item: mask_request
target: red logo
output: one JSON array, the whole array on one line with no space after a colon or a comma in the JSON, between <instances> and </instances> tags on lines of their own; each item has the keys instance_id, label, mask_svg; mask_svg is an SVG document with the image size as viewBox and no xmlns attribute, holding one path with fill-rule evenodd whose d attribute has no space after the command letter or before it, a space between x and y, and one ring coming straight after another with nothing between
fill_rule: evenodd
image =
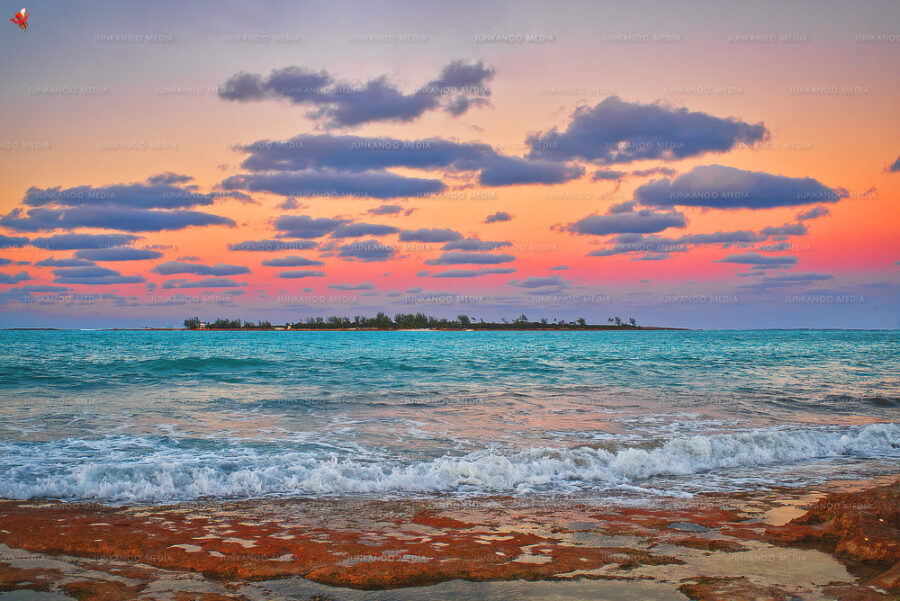
<instances>
[{"instance_id":1,"label":"red logo","mask_svg":"<svg viewBox=\"0 0 900 601\"><path fill-rule=\"evenodd\" d=\"M27 31L28 23L27 24L28 16L25 8L22 8L14 17L9 20L14 23L20 28L24 31Z\"/></svg>"}]
</instances>

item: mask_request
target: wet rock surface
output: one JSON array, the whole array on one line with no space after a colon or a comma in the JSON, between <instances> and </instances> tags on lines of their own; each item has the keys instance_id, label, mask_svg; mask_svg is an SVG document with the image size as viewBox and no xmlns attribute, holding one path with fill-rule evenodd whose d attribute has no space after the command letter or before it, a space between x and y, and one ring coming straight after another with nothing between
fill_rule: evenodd
<instances>
[{"instance_id":1,"label":"wet rock surface","mask_svg":"<svg viewBox=\"0 0 900 601\"><path fill-rule=\"evenodd\" d=\"M570 599L595 598L582 587L585 582L607 583L622 595L630 589L641 600L637 585L658 587L671 599L877 600L897 598L897 484L865 492L786 498L786 493L735 496L709 495L641 507L562 499L517 499L321 500L303 499L197 503L158 507L117 507L83 503L0 501L0 591L36 591L87 600L164 599L209 601L300 598L265 592L265 582L302 581L347 592L346 599L369 599L365 591L430 590L434 584L454 591L488 582L573 584ZM871 563L878 571L866 579L853 576L832 556L808 547L822 548L850 561ZM784 525L772 525L767 516L787 502L810 510Z\"/></svg>"},{"instance_id":2,"label":"wet rock surface","mask_svg":"<svg viewBox=\"0 0 900 601\"><path fill-rule=\"evenodd\" d=\"M825 549L851 561L860 562L878 574L869 581L872 585L900 594L900 481L863 491L831 494L812 505L808 512L782 526L769 528L766 533L771 541L784 545L809 546Z\"/></svg>"}]
</instances>

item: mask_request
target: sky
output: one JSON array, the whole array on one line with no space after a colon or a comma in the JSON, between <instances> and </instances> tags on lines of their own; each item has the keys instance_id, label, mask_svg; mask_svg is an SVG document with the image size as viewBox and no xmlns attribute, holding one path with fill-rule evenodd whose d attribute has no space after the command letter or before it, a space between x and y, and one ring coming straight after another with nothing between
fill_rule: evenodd
<instances>
[{"instance_id":1,"label":"sky","mask_svg":"<svg viewBox=\"0 0 900 601\"><path fill-rule=\"evenodd\" d=\"M445 317L560 319L604 323L614 315L646 325L700 328L897 328L900 295L898 237L900 182L900 4L894 1L688 2L341 2L73 2L48 0L30 7L27 32L7 21L0 38L0 327L178 327L189 316L293 322L315 316L421 312ZM9 18L22 7L6 2Z\"/></svg>"}]
</instances>

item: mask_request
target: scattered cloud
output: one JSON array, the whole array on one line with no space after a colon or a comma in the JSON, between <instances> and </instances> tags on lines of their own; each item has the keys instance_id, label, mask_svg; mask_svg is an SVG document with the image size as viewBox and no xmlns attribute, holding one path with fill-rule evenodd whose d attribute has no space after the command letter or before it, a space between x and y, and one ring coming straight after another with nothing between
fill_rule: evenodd
<instances>
[{"instance_id":1,"label":"scattered cloud","mask_svg":"<svg viewBox=\"0 0 900 601\"><path fill-rule=\"evenodd\" d=\"M845 189L830 189L811 177L797 178L760 172L755 172L719 165L697 166L689 172L672 180L667 178L654 181L635 190L635 199L644 205L657 207L692 206L727 209L738 208L761 209L802 205L823 202L835 202L848 195Z\"/></svg>"},{"instance_id":2,"label":"scattered cloud","mask_svg":"<svg viewBox=\"0 0 900 601\"><path fill-rule=\"evenodd\" d=\"M76 257L93 261L130 261L154 259L162 257L162 253L158 251L147 249L139 249L127 246L115 247L99 249L88 249L78 250L75 254Z\"/></svg>"},{"instance_id":3,"label":"scattered cloud","mask_svg":"<svg viewBox=\"0 0 900 601\"><path fill-rule=\"evenodd\" d=\"M278 278L295 279L311 277L324 277L326 272L313 270L294 270L290 271L280 271Z\"/></svg>"},{"instance_id":4,"label":"scattered cloud","mask_svg":"<svg viewBox=\"0 0 900 601\"><path fill-rule=\"evenodd\" d=\"M671 227L680 228L686 227L686 219L682 213L675 211L658 212L651 209L633 210L633 205L624 209L620 205L605 215L591 215L569 225L565 229L575 234L588 235L604 235L620 233L638 233L642 234L659 232Z\"/></svg>"},{"instance_id":5,"label":"scattered cloud","mask_svg":"<svg viewBox=\"0 0 900 601\"><path fill-rule=\"evenodd\" d=\"M351 291L372 290L376 287L373 284L369 283L352 284L346 283L342 283L338 284L332 284L328 285L328 288L343 291Z\"/></svg>"},{"instance_id":6,"label":"scattered cloud","mask_svg":"<svg viewBox=\"0 0 900 601\"><path fill-rule=\"evenodd\" d=\"M248 268L244 266L231 265L219 263L215 265L211 266L190 262L171 261L157 265L151 271L163 275L186 274L220 276L226 276L242 274L251 272Z\"/></svg>"},{"instance_id":7,"label":"scattered cloud","mask_svg":"<svg viewBox=\"0 0 900 601\"><path fill-rule=\"evenodd\" d=\"M351 223L339 226L330 234L334 238L341 238L371 236L382 236L400 232L398 228L391 226L378 224L356 223Z\"/></svg>"},{"instance_id":8,"label":"scattered cloud","mask_svg":"<svg viewBox=\"0 0 900 601\"><path fill-rule=\"evenodd\" d=\"M471 270L463 269L452 269L432 274L429 272L421 272L416 275L421 275L440 278L467 278L478 277L487 275L508 274L516 272L515 268L484 268Z\"/></svg>"},{"instance_id":9,"label":"scattered cloud","mask_svg":"<svg viewBox=\"0 0 900 601\"><path fill-rule=\"evenodd\" d=\"M447 265L470 264L498 264L511 262L515 260L515 256L507 254L495 254L475 252L453 251L443 252L438 258L426 260L425 263L429 265Z\"/></svg>"},{"instance_id":10,"label":"scattered cloud","mask_svg":"<svg viewBox=\"0 0 900 601\"><path fill-rule=\"evenodd\" d=\"M345 172L331 169L234 175L222 181L223 188L230 190L242 189L253 191L263 191L286 196L313 197L317 196L336 197L353 197L386 199L428 195L444 191L445 185L439 180L407 177L383 171Z\"/></svg>"},{"instance_id":11,"label":"scattered cloud","mask_svg":"<svg viewBox=\"0 0 900 601\"><path fill-rule=\"evenodd\" d=\"M509 213L504 211L499 211L487 216L484 222L488 224L502 222L506 222L512 220L513 216Z\"/></svg>"},{"instance_id":12,"label":"scattered cloud","mask_svg":"<svg viewBox=\"0 0 900 601\"><path fill-rule=\"evenodd\" d=\"M511 246L511 241L492 241L482 240L475 238L465 238L448 242L442 247L442 250L451 251L449 250L472 251L492 251L501 248Z\"/></svg>"},{"instance_id":13,"label":"scattered cloud","mask_svg":"<svg viewBox=\"0 0 900 601\"><path fill-rule=\"evenodd\" d=\"M268 260L262 262L263 266L284 267L320 266L325 264L321 261L298 256L287 256Z\"/></svg>"},{"instance_id":14,"label":"scattered cloud","mask_svg":"<svg viewBox=\"0 0 900 601\"><path fill-rule=\"evenodd\" d=\"M488 105L490 90L485 86L494 77L494 70L480 62L454 61L444 66L438 76L410 94L406 94L382 75L359 86L339 80L324 70L316 71L294 66L274 70L267 76L242 72L235 74L224 83L218 94L222 99L242 102L257 101L269 98L285 99L294 104L311 107L306 116L323 122L327 127L351 127L373 122L411 122L429 111L442 110L454 116L460 116L474 106Z\"/></svg>"},{"instance_id":15,"label":"scattered cloud","mask_svg":"<svg viewBox=\"0 0 900 601\"><path fill-rule=\"evenodd\" d=\"M239 283L228 278L220 277L210 277L205 279L197 281L192 281L181 279L169 280L163 283L162 289L183 288L235 288L245 286L247 282Z\"/></svg>"},{"instance_id":16,"label":"scattered cloud","mask_svg":"<svg viewBox=\"0 0 900 601\"><path fill-rule=\"evenodd\" d=\"M396 249L391 246L384 245L373 239L368 241L351 243L339 247L338 252L339 256L348 259L355 259L364 262L374 262L387 261L396 255Z\"/></svg>"},{"instance_id":17,"label":"scattered cloud","mask_svg":"<svg viewBox=\"0 0 900 601\"><path fill-rule=\"evenodd\" d=\"M26 271L21 271L16 274L12 274L0 273L0 284L15 284L19 283L23 281L28 281L32 279L30 275Z\"/></svg>"},{"instance_id":18,"label":"scattered cloud","mask_svg":"<svg viewBox=\"0 0 900 601\"><path fill-rule=\"evenodd\" d=\"M279 231L278 238L291 238L312 239L322 237L334 231L340 226L349 223L349 220L340 218L315 218L305 215L286 215L275 219L274 226Z\"/></svg>"},{"instance_id":19,"label":"scattered cloud","mask_svg":"<svg viewBox=\"0 0 900 601\"><path fill-rule=\"evenodd\" d=\"M30 243L33 247L49 250L70 250L93 249L103 249L128 245L139 239L138 236L127 234L60 234L48 237L36 238Z\"/></svg>"},{"instance_id":20,"label":"scattered cloud","mask_svg":"<svg viewBox=\"0 0 900 601\"><path fill-rule=\"evenodd\" d=\"M830 215L829 209L823 206L819 205L812 208L801 212L797 214L797 219L801 221L814 219Z\"/></svg>"},{"instance_id":21,"label":"scattered cloud","mask_svg":"<svg viewBox=\"0 0 900 601\"><path fill-rule=\"evenodd\" d=\"M399 240L406 242L424 242L429 243L438 242L449 242L462 239L462 234L451 229L429 228L421 228L416 230L405 230L400 232Z\"/></svg>"},{"instance_id":22,"label":"scattered cloud","mask_svg":"<svg viewBox=\"0 0 900 601\"><path fill-rule=\"evenodd\" d=\"M701 112L692 112L685 108L672 108L659 104L644 104L627 102L613 95L593 107L579 107L573 114L564 131L554 130L529 136L527 142L531 149L529 157L556 160L580 159L599 164L621 164L641 160L677 160L713 152L725 152L740 144L754 144L767 138L768 132L763 123L753 125L733 118L720 118Z\"/></svg>"},{"instance_id":23,"label":"scattered cloud","mask_svg":"<svg viewBox=\"0 0 900 601\"><path fill-rule=\"evenodd\" d=\"M749 252L741 254L730 254L718 262L748 265L758 269L777 267L781 268L796 265L798 260L796 257L784 255L767 256L754 252Z\"/></svg>"},{"instance_id":24,"label":"scattered cloud","mask_svg":"<svg viewBox=\"0 0 900 601\"><path fill-rule=\"evenodd\" d=\"M319 244L311 240L295 240L291 241L277 240L259 240L255 241L245 241L227 245L228 251L243 252L273 252L285 250L309 250L317 247Z\"/></svg>"},{"instance_id":25,"label":"scattered cloud","mask_svg":"<svg viewBox=\"0 0 900 601\"><path fill-rule=\"evenodd\" d=\"M131 276L122 275L118 271L97 266L74 267L58 268L53 270L54 278L54 283L68 284L101 285L144 283L145 281L144 277L139 275Z\"/></svg>"},{"instance_id":26,"label":"scattered cloud","mask_svg":"<svg viewBox=\"0 0 900 601\"><path fill-rule=\"evenodd\" d=\"M522 280L513 280L509 282L509 285L528 289L552 287L556 288L567 287L568 283L565 279L559 276L553 275L551 276L530 276Z\"/></svg>"}]
</instances>

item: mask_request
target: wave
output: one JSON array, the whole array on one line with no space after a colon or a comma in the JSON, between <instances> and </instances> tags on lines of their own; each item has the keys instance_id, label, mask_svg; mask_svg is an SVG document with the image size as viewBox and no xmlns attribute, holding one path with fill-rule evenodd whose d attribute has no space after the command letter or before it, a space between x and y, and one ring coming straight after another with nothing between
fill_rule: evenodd
<instances>
[{"instance_id":1,"label":"wave","mask_svg":"<svg viewBox=\"0 0 900 601\"><path fill-rule=\"evenodd\" d=\"M538 448L507 452L485 449L459 456L446 456L418 462L371 453L342 456L317 450L272 449L244 443L213 446L208 442L120 437L92 440L60 440L43 443L5 442L0 447L0 496L11 498L52 498L122 502L158 502L192 500L208 497L257 497L269 495L296 495L426 493L523 493L543 490L564 492L634 484L659 476L685 476L734 468L772 466L837 457L900 457L900 426L893 423L877 423L862 427L791 429L768 429L674 438L652 448L627 447L616 450L582 447L566 449Z\"/></svg>"}]
</instances>

